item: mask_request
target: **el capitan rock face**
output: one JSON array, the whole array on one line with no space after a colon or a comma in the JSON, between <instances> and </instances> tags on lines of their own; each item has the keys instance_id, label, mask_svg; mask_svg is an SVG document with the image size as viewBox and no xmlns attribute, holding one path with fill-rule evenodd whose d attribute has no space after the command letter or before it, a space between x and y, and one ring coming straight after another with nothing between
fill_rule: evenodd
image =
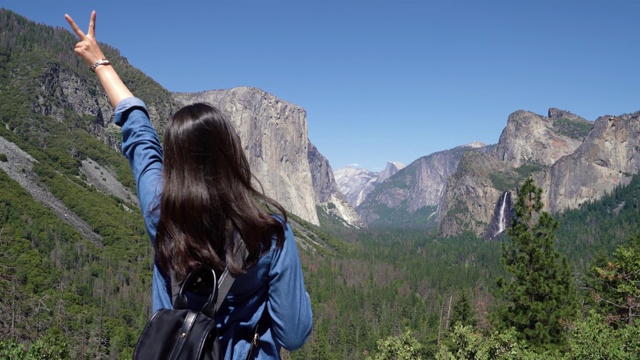
<instances>
[{"instance_id":1,"label":"el capitan rock face","mask_svg":"<svg viewBox=\"0 0 640 360\"><path fill-rule=\"evenodd\" d=\"M308 139L306 112L303 108L278 98L257 88L247 87L240 87L227 90L214 90L196 93L177 93L173 95L180 104L199 102L207 102L219 108L230 120L239 132L252 170L263 186L266 194L276 199L287 209L302 218L314 224L319 224L316 205L324 205L331 212L345 220L350 225L365 226L338 189L329 163ZM336 207L326 205L332 202Z\"/></svg>"},{"instance_id":2,"label":"el capitan rock face","mask_svg":"<svg viewBox=\"0 0 640 360\"><path fill-rule=\"evenodd\" d=\"M259 89L248 87L241 87L228 90L214 90L195 93L182 93L174 94L175 98L183 105L196 102L207 102L219 108L235 126L239 133L252 170L263 186L265 193L276 199L287 209L304 219L315 224L319 223L315 206L314 192L308 158L308 138L306 116L306 111L302 108L280 99Z\"/></svg>"}]
</instances>

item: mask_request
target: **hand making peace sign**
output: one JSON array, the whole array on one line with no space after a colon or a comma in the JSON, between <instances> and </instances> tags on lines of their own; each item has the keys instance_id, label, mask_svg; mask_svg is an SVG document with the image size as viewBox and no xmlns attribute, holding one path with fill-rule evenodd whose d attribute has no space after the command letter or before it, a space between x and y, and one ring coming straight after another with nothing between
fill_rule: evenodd
<instances>
[{"instance_id":1,"label":"hand making peace sign","mask_svg":"<svg viewBox=\"0 0 640 360\"><path fill-rule=\"evenodd\" d=\"M86 35L69 15L65 13L65 18L70 25L73 31L78 37L80 41L75 46L74 51L80 57L90 66L91 70L94 70L108 97L111 104L114 109L123 99L134 96L121 80L116 72L105 57L95 38L95 28L96 12L92 10L88 31Z\"/></svg>"},{"instance_id":2,"label":"hand making peace sign","mask_svg":"<svg viewBox=\"0 0 640 360\"><path fill-rule=\"evenodd\" d=\"M70 25L73 31L78 37L80 41L75 46L74 51L79 56L90 66L94 64L99 60L104 59L105 57L98 45L95 36L95 28L96 12L92 11L90 18L88 33L86 35L69 15L65 13L65 18Z\"/></svg>"}]
</instances>

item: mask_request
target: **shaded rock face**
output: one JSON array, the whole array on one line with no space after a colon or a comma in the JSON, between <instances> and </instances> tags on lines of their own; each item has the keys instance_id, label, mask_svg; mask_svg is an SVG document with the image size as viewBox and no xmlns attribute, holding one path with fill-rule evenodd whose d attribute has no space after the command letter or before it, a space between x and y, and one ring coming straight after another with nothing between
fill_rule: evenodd
<instances>
[{"instance_id":1,"label":"shaded rock face","mask_svg":"<svg viewBox=\"0 0 640 360\"><path fill-rule=\"evenodd\" d=\"M597 119L592 130L584 141L574 153L561 159L552 166L549 172L549 178L547 188L549 208L552 213L558 212L566 209L575 208L586 201L599 198L620 184L625 185L630 182L632 175L640 172L640 111L633 114L617 116L604 116Z\"/></svg>"},{"instance_id":2,"label":"shaded rock face","mask_svg":"<svg viewBox=\"0 0 640 360\"><path fill-rule=\"evenodd\" d=\"M515 168L527 164L537 164L545 166L550 166L563 156L570 154L580 145L581 141L558 133L553 129L554 120L530 112L520 110L510 115L507 124L500 137L497 149L497 158L508 163Z\"/></svg>"},{"instance_id":3,"label":"shaded rock face","mask_svg":"<svg viewBox=\"0 0 640 360\"><path fill-rule=\"evenodd\" d=\"M120 152L121 136L120 128L114 124L114 112L102 87L95 81L90 81L58 63L49 63L43 74L38 80L37 91L34 95L34 101L31 107L34 113L55 118L61 121L65 120L71 112L87 120L84 125L88 132L116 151ZM172 115L178 108L176 103L169 97L169 93L165 90L162 97L151 99L143 99L147 105L151 121L160 133ZM131 66L125 63L121 66L127 68Z\"/></svg>"},{"instance_id":4,"label":"shaded rock face","mask_svg":"<svg viewBox=\"0 0 640 360\"><path fill-rule=\"evenodd\" d=\"M518 174L506 163L496 159L489 154L479 151L468 151L463 154L456 172L450 177L440 204L438 210L440 232L445 236L456 235L466 231L470 231L481 236L486 234L488 227L495 215L495 210L505 190L499 188L498 178L503 179L517 178Z\"/></svg>"},{"instance_id":5,"label":"shaded rock face","mask_svg":"<svg viewBox=\"0 0 640 360\"><path fill-rule=\"evenodd\" d=\"M105 119L113 119L113 111L103 90L95 87L95 84L91 84L84 78L58 64L51 64L40 80L39 92L32 107L34 112L45 116L50 116L62 120L66 117L66 113L69 109L81 116L86 116L95 117L95 122L101 126L105 126ZM59 99L59 103L54 103L48 100L51 98Z\"/></svg>"},{"instance_id":6,"label":"shaded rock face","mask_svg":"<svg viewBox=\"0 0 640 360\"><path fill-rule=\"evenodd\" d=\"M243 142L244 149L254 174L260 181L266 194L280 202L288 210L314 224L319 224L315 203L315 191L313 185L308 157L309 145L307 129L306 113L304 109L276 97L256 88L241 87L228 90L215 90L196 93L177 93L173 96L182 105L198 102L207 102L219 108L235 126Z\"/></svg>"},{"instance_id":7,"label":"shaded rock face","mask_svg":"<svg viewBox=\"0 0 640 360\"><path fill-rule=\"evenodd\" d=\"M344 220L347 225L358 227L366 227L366 225L359 216L351 205L340 191L334 177L334 174L328 161L318 150L313 144L309 142L308 153L308 157L315 196L316 200L316 204L324 207L325 211Z\"/></svg>"},{"instance_id":8,"label":"shaded rock face","mask_svg":"<svg viewBox=\"0 0 640 360\"><path fill-rule=\"evenodd\" d=\"M378 220L385 213L390 209L401 209L410 216L419 210L429 206L436 206L441 200L448 179L455 171L463 153L469 147L463 146L452 149L435 153L421 158L399 171L377 186L368 194L366 198L356 209L362 218L368 223Z\"/></svg>"}]
</instances>

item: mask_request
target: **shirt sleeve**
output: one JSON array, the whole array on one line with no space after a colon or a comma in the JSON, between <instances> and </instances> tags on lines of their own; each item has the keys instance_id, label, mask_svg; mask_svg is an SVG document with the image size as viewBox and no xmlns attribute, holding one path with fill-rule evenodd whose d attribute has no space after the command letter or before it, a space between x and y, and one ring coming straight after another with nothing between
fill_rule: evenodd
<instances>
[{"instance_id":1,"label":"shirt sleeve","mask_svg":"<svg viewBox=\"0 0 640 360\"><path fill-rule=\"evenodd\" d=\"M288 350L294 350L302 346L311 332L312 326L312 311L309 296L305 289L301 265L295 239L291 228L287 223L284 243L281 249L276 249L269 273L270 280L267 307L272 320L272 329L275 341L281 346Z\"/></svg>"},{"instance_id":2,"label":"shirt sleeve","mask_svg":"<svg viewBox=\"0 0 640 360\"><path fill-rule=\"evenodd\" d=\"M115 109L115 121L117 125L122 126L122 152L129 161L136 184L138 197L146 228L152 242L155 246L156 229L159 218L157 207L162 186L162 148L157 133L151 124L146 106L139 98L131 97L122 100Z\"/></svg>"}]
</instances>

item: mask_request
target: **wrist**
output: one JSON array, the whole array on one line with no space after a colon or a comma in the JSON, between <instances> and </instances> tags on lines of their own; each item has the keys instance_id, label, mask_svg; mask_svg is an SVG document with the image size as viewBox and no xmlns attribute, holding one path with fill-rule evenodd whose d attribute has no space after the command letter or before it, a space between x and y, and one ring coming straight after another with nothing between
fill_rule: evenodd
<instances>
[{"instance_id":1,"label":"wrist","mask_svg":"<svg viewBox=\"0 0 640 360\"><path fill-rule=\"evenodd\" d=\"M95 72L96 68L103 65L109 65L111 64L109 60L102 58L104 59L97 60L94 64L90 66L90 70L94 72Z\"/></svg>"}]
</instances>

